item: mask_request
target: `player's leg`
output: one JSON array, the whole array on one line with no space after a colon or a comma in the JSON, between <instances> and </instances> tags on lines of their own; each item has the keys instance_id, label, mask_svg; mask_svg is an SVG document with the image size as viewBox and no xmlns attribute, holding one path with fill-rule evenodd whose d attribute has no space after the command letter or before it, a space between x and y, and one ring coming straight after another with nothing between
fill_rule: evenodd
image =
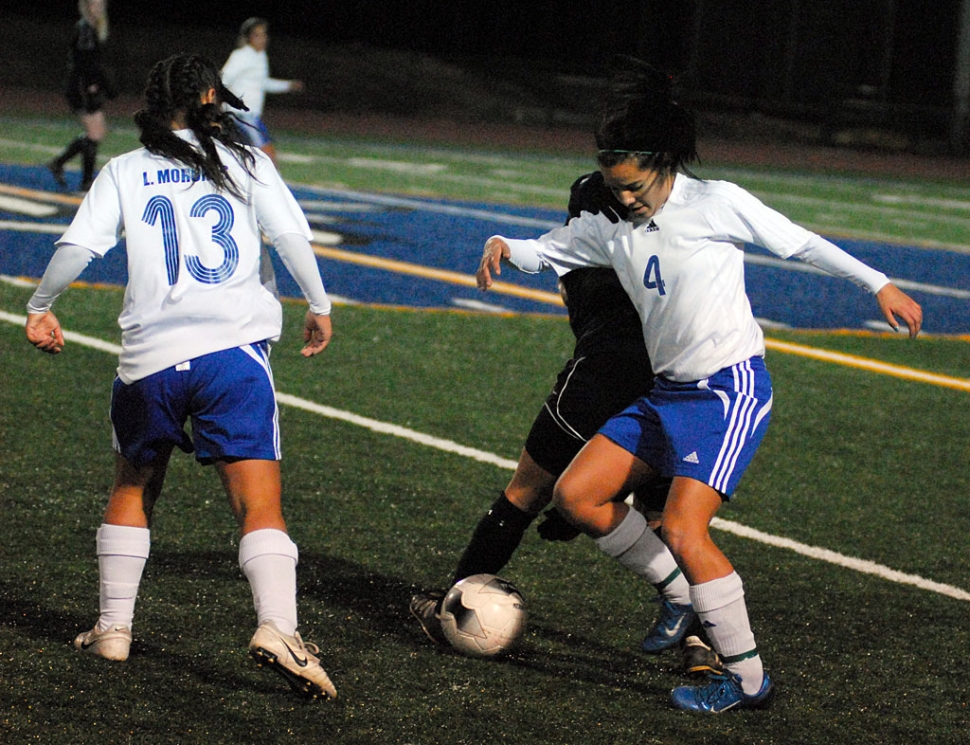
<instances>
[{"instance_id":1,"label":"player's leg","mask_svg":"<svg viewBox=\"0 0 970 745\"><path fill-rule=\"evenodd\" d=\"M272 142L268 142L263 145L260 148L263 152L267 154L275 165L277 162L277 155L275 146Z\"/></svg>"},{"instance_id":2,"label":"player's leg","mask_svg":"<svg viewBox=\"0 0 970 745\"><path fill-rule=\"evenodd\" d=\"M497 574L505 567L522 541L524 533L535 517L550 502L555 477L536 463L527 449L523 449L512 479L490 508L480 519L455 569L452 584L467 577L482 573ZM412 597L409 608L430 640L443 647L447 643L442 631L438 615L446 590L438 589L417 593Z\"/></svg>"},{"instance_id":3,"label":"player's leg","mask_svg":"<svg viewBox=\"0 0 970 745\"><path fill-rule=\"evenodd\" d=\"M652 394L658 402L669 447L669 459L675 474L663 516L663 535L691 583L689 597L726 669L721 679L703 688L676 688L672 693L672 704L682 709L715 712L735 707L758 708L770 703L774 688L764 669L749 622L742 581L710 535L709 525L722 503L730 497L761 442L769 421L772 397L770 379L761 358L753 358L709 377L703 386L695 384L669 384Z\"/></svg>"},{"instance_id":4,"label":"player's leg","mask_svg":"<svg viewBox=\"0 0 970 745\"><path fill-rule=\"evenodd\" d=\"M215 464L241 533L239 548L239 561L241 569L251 585L258 624L271 622L284 634L293 635L298 627L296 596L296 569L298 558L298 549L287 534L281 507L281 483L279 462L272 460L245 459L241 460L218 460Z\"/></svg>"},{"instance_id":5,"label":"player's leg","mask_svg":"<svg viewBox=\"0 0 970 745\"><path fill-rule=\"evenodd\" d=\"M82 114L81 121L85 128L86 135L81 152L82 160L82 177L79 187L79 191L87 191L93 182L96 166L97 154L100 142L104 139L107 133L107 125L104 113L100 111Z\"/></svg>"},{"instance_id":6,"label":"player's leg","mask_svg":"<svg viewBox=\"0 0 970 745\"><path fill-rule=\"evenodd\" d=\"M710 536L709 525L723 501L721 495L707 484L688 478L675 478L663 518L663 531L665 539L691 582L690 595L692 603L727 672L727 681L717 681L701 688L678 688L672 694L674 705L683 709L706 710L706 701L718 711L740 704L747 707L763 706L770 702L772 688L759 655L747 612L742 581L725 555L715 544ZM717 697L707 695L708 689L723 689Z\"/></svg>"},{"instance_id":7,"label":"player's leg","mask_svg":"<svg viewBox=\"0 0 970 745\"><path fill-rule=\"evenodd\" d=\"M253 344L204 356L191 362L190 386L195 404L192 414L194 448L200 462L214 463L241 533L238 552L240 568L251 586L258 627L249 644L250 654L261 664L266 664L283 676L296 691L311 696L336 697L336 690L313 652L318 651L314 644L304 644L297 630L296 575L298 549L287 533L281 505L280 445L277 405L266 344Z\"/></svg>"},{"instance_id":8,"label":"player's leg","mask_svg":"<svg viewBox=\"0 0 970 745\"><path fill-rule=\"evenodd\" d=\"M115 480L96 539L99 570L100 615L95 628L75 638L75 648L113 660L122 660L128 657L135 604L143 570L150 552L150 524L154 506L161 492L170 455L175 446L191 447L181 427L177 402L170 400L170 371L165 371L128 385L116 378L113 386L110 413L116 457Z\"/></svg>"},{"instance_id":9,"label":"player's leg","mask_svg":"<svg viewBox=\"0 0 970 745\"><path fill-rule=\"evenodd\" d=\"M520 544L526 530L535 518L550 502L555 481L587 439L609 415L596 407L596 389L604 383L595 365L583 360L570 359L559 374L550 394L533 421L514 473L509 483L478 523L453 575L452 584L465 577L480 573L497 574L504 568Z\"/></svg>"},{"instance_id":10,"label":"player's leg","mask_svg":"<svg viewBox=\"0 0 970 745\"><path fill-rule=\"evenodd\" d=\"M691 676L704 676L722 671L722 666L718 655L704 639L707 635L691 606L689 610L675 606L661 596L661 615L640 644L646 653L658 653L671 647L669 629L678 625L677 615L693 616L693 620L686 628L681 644L684 671ZM644 515L651 530L663 539L661 532L662 517L672 480L667 477L657 477L636 489L634 493L634 507Z\"/></svg>"},{"instance_id":11,"label":"player's leg","mask_svg":"<svg viewBox=\"0 0 970 745\"><path fill-rule=\"evenodd\" d=\"M246 459L242 460L217 460L215 464L242 534L239 545L239 565L251 588L258 625L249 645L250 653L260 665L266 664L279 674L299 693L313 697L336 698L336 690L316 655L319 650L314 644L304 643L297 630L296 575L298 548L287 534L281 508L280 470L278 461Z\"/></svg>"},{"instance_id":12,"label":"player's leg","mask_svg":"<svg viewBox=\"0 0 970 745\"><path fill-rule=\"evenodd\" d=\"M690 600L688 583L668 548L651 528L641 512L618 500L656 477L658 472L646 462L661 463L662 438L658 421L641 399L610 420L576 457L560 478L555 489L555 502L573 522L594 539L601 550L653 585L661 598L660 613L641 644L643 651L653 654L678 646L687 634L695 618Z\"/></svg>"},{"instance_id":13,"label":"player's leg","mask_svg":"<svg viewBox=\"0 0 970 745\"><path fill-rule=\"evenodd\" d=\"M544 404L533 421L515 472L505 491L482 522L460 563L454 579L483 571L495 574L504 567L520 543L525 531L534 519L551 501L554 483L579 451L607 419L637 397L641 389L646 359L641 344L631 349L622 346L574 357L565 364ZM549 540L571 540L578 532L562 518L559 510L550 510L540 530L542 537ZM491 569L478 569L475 556L495 556Z\"/></svg>"},{"instance_id":14,"label":"player's leg","mask_svg":"<svg viewBox=\"0 0 970 745\"><path fill-rule=\"evenodd\" d=\"M537 515L551 500L555 476L537 464L527 449L523 449L513 476L505 489L479 521L467 546L459 560L452 580L452 584L466 577L481 573L498 574L506 565L520 544L525 531Z\"/></svg>"},{"instance_id":15,"label":"player's leg","mask_svg":"<svg viewBox=\"0 0 970 745\"><path fill-rule=\"evenodd\" d=\"M555 489L555 501L568 518L594 539L598 547L626 567L651 582L668 602L678 605L689 605L686 581L666 545L649 527L643 514L617 499L655 476L655 470L642 460L602 434L597 434L579 453L557 482ZM680 639L681 620L676 626L674 646Z\"/></svg>"},{"instance_id":16,"label":"player's leg","mask_svg":"<svg viewBox=\"0 0 970 745\"><path fill-rule=\"evenodd\" d=\"M194 449L199 462L214 464L240 530L239 558L242 571L250 582L259 623L272 622L285 634L292 635L297 629L296 584L297 547L288 536L281 506L280 443L277 405L266 345L246 345L191 360L188 380L194 404L191 414Z\"/></svg>"},{"instance_id":17,"label":"player's leg","mask_svg":"<svg viewBox=\"0 0 970 745\"><path fill-rule=\"evenodd\" d=\"M64 169L66 164L75 157L81 154L87 146L87 136L78 136L68 144L64 150L56 157L47 163L47 167L58 185L62 188L67 188L67 182L64 176Z\"/></svg>"},{"instance_id":18,"label":"player's leg","mask_svg":"<svg viewBox=\"0 0 970 745\"><path fill-rule=\"evenodd\" d=\"M75 648L113 660L128 659L135 605L142 574L150 552L150 525L151 510L160 493L168 459L166 452L153 462L136 468L120 454L116 455L116 476L102 524L97 532L96 541L99 570L99 619L92 630L81 634L75 639Z\"/></svg>"}]
</instances>

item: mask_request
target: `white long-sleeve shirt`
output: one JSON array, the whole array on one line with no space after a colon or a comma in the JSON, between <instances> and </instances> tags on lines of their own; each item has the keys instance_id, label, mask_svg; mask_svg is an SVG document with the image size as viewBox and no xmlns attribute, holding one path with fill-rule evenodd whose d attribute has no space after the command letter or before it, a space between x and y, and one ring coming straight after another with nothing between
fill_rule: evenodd
<instances>
[{"instance_id":1,"label":"white long-sleeve shirt","mask_svg":"<svg viewBox=\"0 0 970 745\"><path fill-rule=\"evenodd\" d=\"M719 181L702 181L678 173L667 201L654 217L639 224L623 220L615 224L603 216L585 213L535 240L504 239L512 250L512 263L522 271L533 272L552 268L560 275L580 266L612 266L641 316L645 343L656 374L678 382L702 380L725 368L765 352L764 335L754 317L745 290L743 246L746 242L763 247L784 258L796 257L834 275L846 278L875 294L889 278L852 257L827 240L795 224L737 185Z\"/></svg>"},{"instance_id":2,"label":"white long-sleeve shirt","mask_svg":"<svg viewBox=\"0 0 970 745\"><path fill-rule=\"evenodd\" d=\"M267 155L254 149L255 177L250 177L229 150L217 143L221 159L247 199L217 191L198 172L141 149L114 158L102 169L58 246L80 247L98 258L114 247L124 229L128 261L128 281L121 315L122 343L118 374L126 384L200 355L280 337L283 311L272 284L267 281L262 234L266 235L298 282L314 313L329 314L330 306L309 241L312 236L304 214ZM66 271L58 270L54 260L29 305L35 312L45 310L64 287L82 271L90 257L72 247L63 253ZM195 143L192 130L179 130L177 135Z\"/></svg>"},{"instance_id":3,"label":"white long-sleeve shirt","mask_svg":"<svg viewBox=\"0 0 970 745\"><path fill-rule=\"evenodd\" d=\"M266 93L278 93L290 90L290 81L270 77L268 56L265 50L259 51L247 44L236 49L231 53L222 69L222 82L230 91L243 100L252 115L261 116L264 106Z\"/></svg>"}]
</instances>

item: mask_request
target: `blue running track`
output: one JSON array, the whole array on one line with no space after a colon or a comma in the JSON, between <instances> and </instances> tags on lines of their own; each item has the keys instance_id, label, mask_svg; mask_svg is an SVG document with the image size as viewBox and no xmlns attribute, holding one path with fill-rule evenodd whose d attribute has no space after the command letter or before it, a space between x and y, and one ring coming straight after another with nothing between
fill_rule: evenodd
<instances>
[{"instance_id":1,"label":"blue running track","mask_svg":"<svg viewBox=\"0 0 970 745\"><path fill-rule=\"evenodd\" d=\"M564 313L561 307L545 300L482 292L466 284L475 271L484 241L495 233L532 238L563 222L566 213L558 211L312 189L297 186L293 188L322 244L338 251L319 259L328 292L350 301L427 308L481 308L525 312ZM886 329L873 298L850 283L810 271L799 261L782 262L752 247L746 271L748 291L756 317L765 321L795 328ZM839 239L839 246L893 278L923 305L926 333L970 334L970 255L949 251ZM76 207L21 195L11 200L0 192L0 275L40 278L53 249L53 243L70 220ZM56 189L46 168L0 165L0 184L53 193ZM124 285L126 276L123 242L102 261L93 262L80 279L90 282ZM553 295L556 277L551 273L531 277L507 269L500 280ZM276 271L282 295L299 296L299 290L279 263ZM401 262L407 265L361 266L360 259ZM26 203L41 205L47 209L30 210ZM446 276L429 276L435 271L444 271Z\"/></svg>"}]
</instances>

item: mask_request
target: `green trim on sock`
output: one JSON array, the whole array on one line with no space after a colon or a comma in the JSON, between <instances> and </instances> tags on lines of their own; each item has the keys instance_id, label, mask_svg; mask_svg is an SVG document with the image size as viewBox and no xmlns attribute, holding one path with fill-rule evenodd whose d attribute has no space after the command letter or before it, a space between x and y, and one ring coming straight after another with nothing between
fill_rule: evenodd
<instances>
[{"instance_id":1,"label":"green trim on sock","mask_svg":"<svg viewBox=\"0 0 970 745\"><path fill-rule=\"evenodd\" d=\"M750 651L735 655L721 657L723 663L726 665L739 662L756 657L760 654L756 648Z\"/></svg>"},{"instance_id":2,"label":"green trim on sock","mask_svg":"<svg viewBox=\"0 0 970 745\"><path fill-rule=\"evenodd\" d=\"M673 571L662 581L654 585L658 591L662 591L680 576L683 574L679 567Z\"/></svg>"}]
</instances>

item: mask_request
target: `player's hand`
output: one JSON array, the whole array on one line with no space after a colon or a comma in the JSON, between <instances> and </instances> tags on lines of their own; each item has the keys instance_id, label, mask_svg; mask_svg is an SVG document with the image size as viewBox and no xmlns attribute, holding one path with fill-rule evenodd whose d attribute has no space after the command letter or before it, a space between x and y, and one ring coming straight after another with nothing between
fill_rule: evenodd
<instances>
[{"instance_id":1,"label":"player's hand","mask_svg":"<svg viewBox=\"0 0 970 745\"><path fill-rule=\"evenodd\" d=\"M476 274L477 287L481 290L488 290L493 284L493 274L498 277L501 273L501 260L510 258L511 252L507 243L499 237L492 237L485 244L482 258Z\"/></svg>"},{"instance_id":2,"label":"player's hand","mask_svg":"<svg viewBox=\"0 0 970 745\"><path fill-rule=\"evenodd\" d=\"M27 339L35 348L50 354L57 354L61 352L65 344L63 333L57 317L50 311L43 313L29 313L25 329Z\"/></svg>"},{"instance_id":3,"label":"player's hand","mask_svg":"<svg viewBox=\"0 0 970 745\"><path fill-rule=\"evenodd\" d=\"M303 338L305 344L300 353L305 357L317 355L329 345L333 333L330 315L317 315L308 310L304 319Z\"/></svg>"},{"instance_id":4,"label":"player's hand","mask_svg":"<svg viewBox=\"0 0 970 745\"><path fill-rule=\"evenodd\" d=\"M876 299L887 321L894 331L899 331L899 318L905 323L909 330L910 339L915 339L920 330L922 322L922 310L920 305L890 282L877 293Z\"/></svg>"},{"instance_id":5,"label":"player's hand","mask_svg":"<svg viewBox=\"0 0 970 745\"><path fill-rule=\"evenodd\" d=\"M601 172L597 171L578 178L572 185L568 207L569 218L578 217L583 211L604 215L610 222L615 224L628 218L629 210L618 201L616 197L605 183Z\"/></svg>"},{"instance_id":6,"label":"player's hand","mask_svg":"<svg viewBox=\"0 0 970 745\"><path fill-rule=\"evenodd\" d=\"M303 92L305 89L305 85L304 81L300 80L289 80L289 91L294 92Z\"/></svg>"},{"instance_id":7,"label":"player's hand","mask_svg":"<svg viewBox=\"0 0 970 745\"><path fill-rule=\"evenodd\" d=\"M576 527L567 521L557 509L551 508L544 513L543 520L537 526L537 531L539 535L543 540L552 541L560 541L564 542L571 541L579 535L581 531Z\"/></svg>"}]
</instances>

